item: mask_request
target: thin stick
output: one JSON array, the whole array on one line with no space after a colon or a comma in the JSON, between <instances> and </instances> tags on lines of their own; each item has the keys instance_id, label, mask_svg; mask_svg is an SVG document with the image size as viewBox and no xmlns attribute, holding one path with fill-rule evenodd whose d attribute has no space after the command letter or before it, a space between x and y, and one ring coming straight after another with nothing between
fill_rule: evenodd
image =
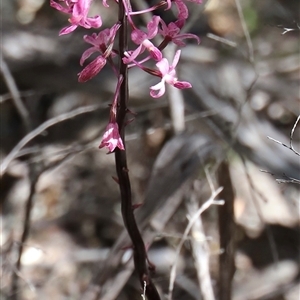
<instances>
[{"instance_id":1,"label":"thin stick","mask_svg":"<svg viewBox=\"0 0 300 300\"><path fill-rule=\"evenodd\" d=\"M24 245L28 237L30 229L30 219L33 203L34 193L35 195L36 184L38 180L40 174L35 176L34 177L35 174L31 174L31 179L30 192L26 203L24 221L23 231L20 242L19 243L18 252L18 256L17 261L15 265L15 270L12 277L11 294L12 299L18 299L19 276L20 271L21 267L21 261L23 250ZM35 171L31 172L35 173Z\"/></svg>"},{"instance_id":2,"label":"thin stick","mask_svg":"<svg viewBox=\"0 0 300 300\"><path fill-rule=\"evenodd\" d=\"M293 144L293 139L294 133L300 119L300 115L299 115L296 120L290 133L290 145L287 145L269 136L267 136L267 138L280 145L281 145L295 153L298 156L300 156L300 153L296 150L294 149Z\"/></svg>"},{"instance_id":3,"label":"thin stick","mask_svg":"<svg viewBox=\"0 0 300 300\"><path fill-rule=\"evenodd\" d=\"M229 40L225 38L223 38L211 33L208 33L206 36L209 38L222 43L234 48L238 47L237 46L237 43Z\"/></svg>"},{"instance_id":4,"label":"thin stick","mask_svg":"<svg viewBox=\"0 0 300 300\"><path fill-rule=\"evenodd\" d=\"M36 95L41 95L42 93L43 92L38 92L34 90L26 90L24 91L17 91L19 92L19 96L25 98ZM8 92L8 93L0 95L0 104L2 104L7 101L13 99L11 92Z\"/></svg>"},{"instance_id":5,"label":"thin stick","mask_svg":"<svg viewBox=\"0 0 300 300\"><path fill-rule=\"evenodd\" d=\"M220 186L224 186L224 190L220 193L220 197L225 201L224 205L218 207L218 218L219 234L220 248L223 250L219 257L219 300L232 300L232 280L234 275L235 269L235 261L234 263L235 252L236 244L235 246L236 234L236 226L234 220L234 193L230 175L229 167L228 162L224 161L220 165L218 171L218 182Z\"/></svg>"},{"instance_id":6,"label":"thin stick","mask_svg":"<svg viewBox=\"0 0 300 300\"><path fill-rule=\"evenodd\" d=\"M276 143L282 146L287 147L285 148L292 150L293 151L295 150L291 149L291 147L273 138L269 136L267 136L267 138ZM296 150L296 154L295 152L296 155L300 155Z\"/></svg>"},{"instance_id":7,"label":"thin stick","mask_svg":"<svg viewBox=\"0 0 300 300\"><path fill-rule=\"evenodd\" d=\"M196 220L192 228L192 234L191 245L193 254L195 261L195 265L197 273L198 281L201 291L204 300L215 300L214 292L213 291L212 282L209 270L209 255L210 257L209 248L203 226L202 220L200 215ZM187 203L187 207L190 217L199 209L196 199L195 191L194 190L189 198L189 202Z\"/></svg>"},{"instance_id":8,"label":"thin stick","mask_svg":"<svg viewBox=\"0 0 300 300\"><path fill-rule=\"evenodd\" d=\"M282 178L283 179L275 178L275 180L279 183L293 183L300 184L300 180L286 175L287 174L283 174L284 179ZM274 174L269 171L260 169L260 171L265 173L269 174L274 177L276 175ZM276 176L277 178L277 175Z\"/></svg>"},{"instance_id":9,"label":"thin stick","mask_svg":"<svg viewBox=\"0 0 300 300\"><path fill-rule=\"evenodd\" d=\"M29 132L31 128L31 124L29 114L26 107L25 106L22 101L21 98L20 94L14 79L8 67L8 66L1 56L0 59L0 70L8 89L10 93L14 104L25 126L27 132Z\"/></svg>"},{"instance_id":10,"label":"thin stick","mask_svg":"<svg viewBox=\"0 0 300 300\"><path fill-rule=\"evenodd\" d=\"M293 144L292 146L294 132L300 119L300 114L297 118L296 122L295 122L290 134L290 146L291 150L295 153L299 153L297 154L300 155L299 152L298 152L294 149Z\"/></svg>"},{"instance_id":11,"label":"thin stick","mask_svg":"<svg viewBox=\"0 0 300 300\"><path fill-rule=\"evenodd\" d=\"M246 24L245 20L239 0L235 0L236 5L238 13L241 23L246 40L248 46L249 58L250 62L253 63L254 63L254 54L252 41L250 36L249 31Z\"/></svg>"}]
</instances>

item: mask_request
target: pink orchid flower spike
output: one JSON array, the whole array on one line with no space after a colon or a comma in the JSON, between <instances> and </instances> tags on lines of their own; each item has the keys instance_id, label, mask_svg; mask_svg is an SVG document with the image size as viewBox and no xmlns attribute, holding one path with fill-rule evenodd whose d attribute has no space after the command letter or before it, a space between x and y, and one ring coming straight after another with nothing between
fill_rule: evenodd
<instances>
[{"instance_id":1,"label":"pink orchid flower spike","mask_svg":"<svg viewBox=\"0 0 300 300\"><path fill-rule=\"evenodd\" d=\"M125 148L122 140L120 136L119 131L118 124L114 121L112 122L110 122L107 126L100 145L99 144L99 148L103 148L104 147L108 148L110 154L112 152L117 148L118 148L121 150L125 150Z\"/></svg>"},{"instance_id":2,"label":"pink orchid flower spike","mask_svg":"<svg viewBox=\"0 0 300 300\"><path fill-rule=\"evenodd\" d=\"M151 97L156 98L158 98L165 94L165 83L167 83L179 89L191 88L193 86L188 82L182 81L178 81L176 74L175 67L177 66L181 52L182 51L178 50L175 55L172 64L170 65L166 58L164 58L156 64L160 72L161 81L157 84L153 86L150 87L150 93Z\"/></svg>"}]
</instances>

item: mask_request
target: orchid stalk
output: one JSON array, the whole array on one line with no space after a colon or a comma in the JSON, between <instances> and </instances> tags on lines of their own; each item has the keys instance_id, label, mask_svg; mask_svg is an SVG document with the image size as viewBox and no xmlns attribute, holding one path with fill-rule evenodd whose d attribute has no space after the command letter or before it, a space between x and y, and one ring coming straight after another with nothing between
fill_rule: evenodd
<instances>
[{"instance_id":1,"label":"orchid stalk","mask_svg":"<svg viewBox=\"0 0 300 300\"><path fill-rule=\"evenodd\" d=\"M180 89L192 88L190 82L177 80L176 67L179 62L181 51L177 50L173 62L169 63L167 59L163 57L162 51L169 43L173 43L180 47L185 47L184 39L194 39L198 44L200 40L196 35L188 33L180 33L189 15L187 7L184 0L162 0L157 4L142 11L132 11L130 0L115 0L119 8L118 18L112 28L106 28L83 36L84 41L91 45L81 56L80 65L84 67L78 75L78 81L82 83L91 80L100 73L103 68L109 65L112 69L117 79L117 85L110 109L109 120L102 138L99 148L107 148L109 153L115 153L117 180L120 189L122 213L124 224L132 241L134 262L141 286L150 300L161 299L148 271L154 267L149 262L142 237L135 220L132 203L130 182L126 156L125 134L126 116L129 111L128 71L132 68L139 68L141 71L160 78L160 82L150 88L150 96L155 99L162 97L165 93L165 85L168 84ZM80 26L88 30L96 30L103 26L101 15L90 16L90 8L93 0L50 0L50 5L57 10L68 15L70 24L61 29L59 35L70 34ZM176 19L168 24L159 16L155 14L155 10L163 6L166 10L171 9L174 4L177 10ZM153 16L146 26L147 30L143 30L135 24L134 19L137 15L153 11ZM151 41L158 35L162 35L163 41L160 45L156 45ZM129 36L131 41L138 46L130 51L127 47ZM103 0L102 4L106 9L110 9L109 0ZM145 62L151 62L156 67L150 68L145 66ZM202 0L185 0L199 4ZM113 48L118 39L118 49ZM127 34L130 28L130 35Z\"/></svg>"}]
</instances>

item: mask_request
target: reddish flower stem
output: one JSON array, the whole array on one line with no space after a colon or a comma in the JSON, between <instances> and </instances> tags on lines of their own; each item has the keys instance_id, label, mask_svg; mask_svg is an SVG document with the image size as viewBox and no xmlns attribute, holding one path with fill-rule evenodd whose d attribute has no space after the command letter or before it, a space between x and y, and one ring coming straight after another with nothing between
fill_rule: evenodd
<instances>
[{"instance_id":1,"label":"reddish flower stem","mask_svg":"<svg viewBox=\"0 0 300 300\"><path fill-rule=\"evenodd\" d=\"M122 215L125 226L132 241L133 246L135 270L138 274L142 290L144 286L144 282L146 282L146 295L149 300L159 300L160 297L155 286L150 277L147 262L147 255L144 243L136 222L133 211L131 189L127 165L126 150L126 145L124 151L116 147L115 154L116 170L117 172L121 196L121 205ZM119 32L119 42L120 64L119 68L120 76L123 80L121 84L120 89L117 113L117 121L119 128L121 137L125 146L124 134L125 128L125 119L127 111L128 95L128 69L127 65L123 63L124 52L127 51L127 43L128 39L127 34L127 29L128 23L123 2L124 1L119 1L119 21L121 25Z\"/></svg>"}]
</instances>

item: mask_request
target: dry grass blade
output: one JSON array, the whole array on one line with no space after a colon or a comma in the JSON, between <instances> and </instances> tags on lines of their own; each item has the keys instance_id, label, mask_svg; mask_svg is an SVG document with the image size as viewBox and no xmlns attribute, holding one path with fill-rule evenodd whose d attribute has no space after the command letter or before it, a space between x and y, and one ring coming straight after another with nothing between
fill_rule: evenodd
<instances>
[{"instance_id":1,"label":"dry grass blade","mask_svg":"<svg viewBox=\"0 0 300 300\"><path fill-rule=\"evenodd\" d=\"M20 150L36 137L42 133L44 131L50 127L55 125L59 123L72 118L78 115L94 111L101 107L98 105L91 105L89 106L81 107L70 112L62 114L56 117L52 118L45 122L29 133L23 138L20 141L3 160L0 167L0 176L2 176L6 172L7 168L12 161L17 157Z\"/></svg>"},{"instance_id":2,"label":"dry grass blade","mask_svg":"<svg viewBox=\"0 0 300 300\"><path fill-rule=\"evenodd\" d=\"M172 266L170 274L169 291L168 295L168 299L171 300L172 298L172 292L173 292L176 275L176 262L178 258L183 245L187 238L190 231L191 231L192 227L202 213L212 205L222 205L224 201L216 200L215 199L222 190L224 188L220 187L215 191L213 192L211 196L198 210L191 218L185 230L180 242L177 247L176 250L176 257Z\"/></svg>"},{"instance_id":3,"label":"dry grass blade","mask_svg":"<svg viewBox=\"0 0 300 300\"><path fill-rule=\"evenodd\" d=\"M193 254L195 261L195 267L197 272L198 282L204 300L213 300L215 299L212 282L209 269L209 258L210 256L208 243L207 243L202 220L201 216L195 221L192 227L192 233L191 245ZM195 192L193 192L187 204L187 209L190 216L192 216L199 208L197 203L196 198Z\"/></svg>"}]
</instances>

